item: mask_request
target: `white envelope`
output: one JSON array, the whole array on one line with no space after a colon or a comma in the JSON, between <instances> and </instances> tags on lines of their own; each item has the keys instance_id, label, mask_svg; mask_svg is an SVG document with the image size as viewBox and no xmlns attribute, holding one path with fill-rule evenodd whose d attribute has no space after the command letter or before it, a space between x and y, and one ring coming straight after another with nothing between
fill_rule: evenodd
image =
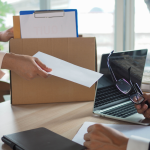
<instances>
[{"instance_id":1,"label":"white envelope","mask_svg":"<svg viewBox=\"0 0 150 150\"><path fill-rule=\"evenodd\" d=\"M70 81L89 87L90 87L101 77L102 77L103 74L97 72L72 64L68 62L52 56L44 53L42 52L38 52L33 56L36 57L48 67L52 69L52 71L48 73L50 74Z\"/></svg>"},{"instance_id":2,"label":"white envelope","mask_svg":"<svg viewBox=\"0 0 150 150\"><path fill-rule=\"evenodd\" d=\"M22 38L52 38L73 37L77 37L77 27L76 23L77 23L75 11L71 11L65 12L66 11L61 11L55 12L57 11L52 12L48 11L46 12L42 12L42 10L40 14L40 12L26 15L20 15L20 19L21 35Z\"/></svg>"}]
</instances>

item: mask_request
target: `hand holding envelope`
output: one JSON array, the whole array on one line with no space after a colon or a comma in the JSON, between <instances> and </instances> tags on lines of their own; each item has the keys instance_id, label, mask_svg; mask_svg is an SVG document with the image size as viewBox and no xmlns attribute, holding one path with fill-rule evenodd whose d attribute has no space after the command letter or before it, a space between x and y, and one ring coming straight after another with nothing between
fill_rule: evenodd
<instances>
[{"instance_id":1,"label":"hand holding envelope","mask_svg":"<svg viewBox=\"0 0 150 150\"><path fill-rule=\"evenodd\" d=\"M48 67L52 69L52 71L48 73L50 74L64 79L65 79L82 85L90 88L103 74L101 74L97 72L81 67L75 65L60 59L47 54L40 52L38 52L33 56L36 57Z\"/></svg>"}]
</instances>

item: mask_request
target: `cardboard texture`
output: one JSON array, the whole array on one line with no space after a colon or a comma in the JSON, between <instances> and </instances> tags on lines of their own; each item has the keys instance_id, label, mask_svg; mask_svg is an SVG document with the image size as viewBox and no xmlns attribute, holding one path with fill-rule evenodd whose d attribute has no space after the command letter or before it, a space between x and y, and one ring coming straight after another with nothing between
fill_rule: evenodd
<instances>
[{"instance_id":1,"label":"cardboard texture","mask_svg":"<svg viewBox=\"0 0 150 150\"><path fill-rule=\"evenodd\" d=\"M13 16L13 26L14 38L17 39L21 39L21 35L20 24L20 16Z\"/></svg>"},{"instance_id":2,"label":"cardboard texture","mask_svg":"<svg viewBox=\"0 0 150 150\"><path fill-rule=\"evenodd\" d=\"M23 79L13 72L11 72L11 103L15 105L16 104L29 104L44 103L65 102L86 101L90 101L94 100L95 92L95 84L90 88L59 78L60 77L50 76L49 78L45 79L39 77L29 81ZM96 53L95 38L51 38L47 39L10 39L10 52L18 54L23 54L33 56L36 52L40 51L69 62L82 67L95 71L97 67Z\"/></svg>"}]
</instances>

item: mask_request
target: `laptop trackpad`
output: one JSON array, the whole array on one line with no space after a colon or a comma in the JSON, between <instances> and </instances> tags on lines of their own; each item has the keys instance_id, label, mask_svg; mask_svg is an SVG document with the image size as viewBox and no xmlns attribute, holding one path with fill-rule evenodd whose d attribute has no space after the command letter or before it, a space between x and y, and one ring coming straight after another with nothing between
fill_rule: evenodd
<instances>
[{"instance_id":1,"label":"laptop trackpad","mask_svg":"<svg viewBox=\"0 0 150 150\"><path fill-rule=\"evenodd\" d=\"M146 119L142 114L135 113L137 114L135 114L131 116L126 118L127 121L135 122L139 123L138 122L143 124L144 125L150 125L150 119Z\"/></svg>"}]
</instances>

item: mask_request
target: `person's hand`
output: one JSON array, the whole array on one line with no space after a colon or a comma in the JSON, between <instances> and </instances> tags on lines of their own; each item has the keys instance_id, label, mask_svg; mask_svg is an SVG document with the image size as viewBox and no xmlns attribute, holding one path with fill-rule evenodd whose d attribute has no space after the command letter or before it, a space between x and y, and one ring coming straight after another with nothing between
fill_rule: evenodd
<instances>
[{"instance_id":1,"label":"person's hand","mask_svg":"<svg viewBox=\"0 0 150 150\"><path fill-rule=\"evenodd\" d=\"M32 79L38 76L40 76L44 78L47 78L49 76L47 72L49 72L53 70L49 68L45 65L37 58L30 56L24 55L20 55L8 53L6 54L5 55L3 59L2 65L2 69L8 69L13 71L20 76L28 80Z\"/></svg>"},{"instance_id":2,"label":"person's hand","mask_svg":"<svg viewBox=\"0 0 150 150\"><path fill-rule=\"evenodd\" d=\"M143 96L145 99L142 103L137 105L136 103L135 106L136 110L137 108L137 112L144 115L144 117L150 119L150 107L149 109L147 104L145 104L145 100L146 102L147 100L150 105L150 94L146 93L144 94L143 95Z\"/></svg>"},{"instance_id":3,"label":"person's hand","mask_svg":"<svg viewBox=\"0 0 150 150\"><path fill-rule=\"evenodd\" d=\"M0 41L5 42L9 41L10 39L14 37L13 31L13 27L5 31L1 32L0 33Z\"/></svg>"},{"instance_id":4,"label":"person's hand","mask_svg":"<svg viewBox=\"0 0 150 150\"><path fill-rule=\"evenodd\" d=\"M128 141L128 138L126 137L120 132L114 129L108 127L101 124L96 124L91 126L87 129L88 133L87 132L84 136L85 143L84 141L84 146L89 150L126 150Z\"/></svg>"}]
</instances>

